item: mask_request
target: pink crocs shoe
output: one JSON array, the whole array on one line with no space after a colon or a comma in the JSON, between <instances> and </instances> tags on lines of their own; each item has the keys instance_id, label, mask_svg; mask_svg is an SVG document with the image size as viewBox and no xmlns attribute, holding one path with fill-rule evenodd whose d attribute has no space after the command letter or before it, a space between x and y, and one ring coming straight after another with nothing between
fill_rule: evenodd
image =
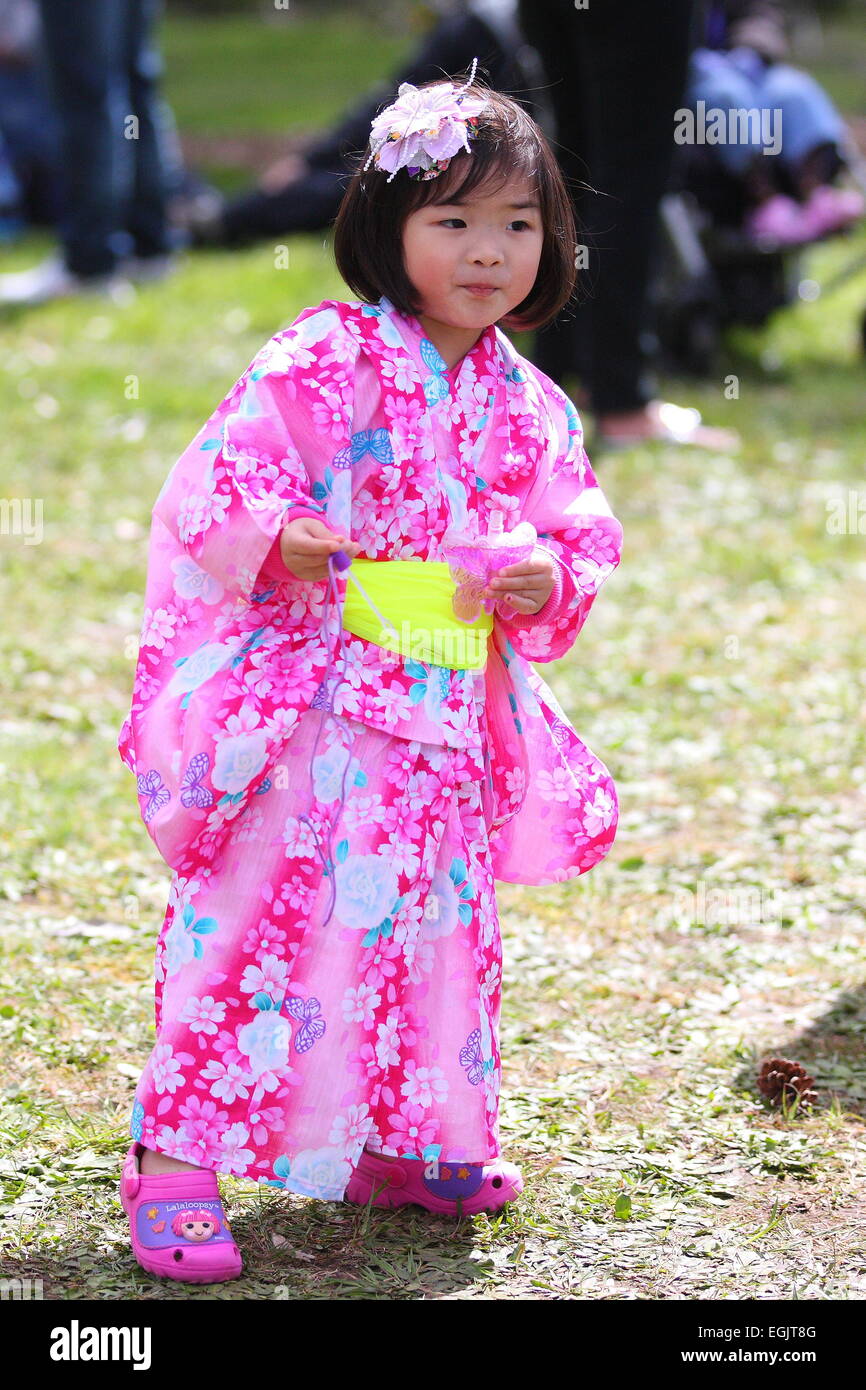
<instances>
[{"instance_id":1,"label":"pink crocs shoe","mask_svg":"<svg viewBox=\"0 0 866 1390\"><path fill-rule=\"evenodd\" d=\"M416 1204L435 1212L459 1216L497 1209L514 1199L524 1188L523 1178L520 1169L498 1157L487 1164L435 1159L429 1162L412 1158L396 1158L389 1161L365 1149L346 1188L345 1200L365 1205L372 1201L372 1205L391 1208L409 1204Z\"/></svg>"},{"instance_id":2,"label":"pink crocs shoe","mask_svg":"<svg viewBox=\"0 0 866 1390\"><path fill-rule=\"evenodd\" d=\"M141 1174L138 1168L143 1145L134 1141L125 1160L119 1189L122 1204L129 1217L132 1249L138 1263L151 1274L184 1282L207 1283L223 1282L238 1276L242 1270L242 1258L230 1232L219 1194L216 1172L210 1171Z\"/></svg>"}]
</instances>

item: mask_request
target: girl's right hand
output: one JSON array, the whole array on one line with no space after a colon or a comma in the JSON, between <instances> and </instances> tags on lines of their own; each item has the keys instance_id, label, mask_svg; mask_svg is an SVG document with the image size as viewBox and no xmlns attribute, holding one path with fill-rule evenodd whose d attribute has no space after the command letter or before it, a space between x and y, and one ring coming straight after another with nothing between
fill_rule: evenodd
<instances>
[{"instance_id":1,"label":"girl's right hand","mask_svg":"<svg viewBox=\"0 0 866 1390\"><path fill-rule=\"evenodd\" d=\"M310 582L328 578L329 572L327 557L341 548L352 560L359 552L360 546L333 532L321 521L312 517L302 517L285 525L280 536L280 552L284 565L298 578Z\"/></svg>"}]
</instances>

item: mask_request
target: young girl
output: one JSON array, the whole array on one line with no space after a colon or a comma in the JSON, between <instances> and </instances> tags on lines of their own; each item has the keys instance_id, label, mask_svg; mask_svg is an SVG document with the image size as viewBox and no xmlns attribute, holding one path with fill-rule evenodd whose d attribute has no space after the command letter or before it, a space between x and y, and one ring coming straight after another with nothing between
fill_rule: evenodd
<instances>
[{"instance_id":1,"label":"young girl","mask_svg":"<svg viewBox=\"0 0 866 1390\"><path fill-rule=\"evenodd\" d=\"M619 562L622 533L588 463L576 410L556 385L520 356L498 324L527 329L549 321L572 295L576 244L569 197L545 137L519 105L471 77L402 88L378 119L335 224L336 264L359 300L310 307L267 342L174 466L154 505L144 615L132 705L117 746L136 777L145 826L174 875L156 950L156 1042L136 1090L122 1190L137 1259L148 1271L185 1280L218 1281L242 1268L220 1201L216 1173L229 1173L325 1200L421 1205L446 1214L496 1209L522 1190L521 1172L499 1155L501 945L494 880L542 885L586 873L614 842L618 805L608 769L582 742L531 662L548 662L570 651L601 585ZM476 561L524 522L535 527L523 558L474 583L443 557L458 532ZM193 1212L197 1240L187 1243L176 1215ZM450 662L435 647L442 636L457 642Z\"/></svg>"}]
</instances>

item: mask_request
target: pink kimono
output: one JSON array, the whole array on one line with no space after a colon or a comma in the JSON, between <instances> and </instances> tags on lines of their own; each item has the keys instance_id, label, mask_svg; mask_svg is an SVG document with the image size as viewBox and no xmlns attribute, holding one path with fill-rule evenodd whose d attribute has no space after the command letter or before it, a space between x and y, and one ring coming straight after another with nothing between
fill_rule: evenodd
<instances>
[{"instance_id":1,"label":"pink kimono","mask_svg":"<svg viewBox=\"0 0 866 1390\"><path fill-rule=\"evenodd\" d=\"M567 397L492 325L451 370L417 322L383 298L378 304L323 302L268 341L175 464L153 507L144 614L131 710L119 734L119 755L135 774L144 824L173 874L155 959L157 1040L136 1089L130 1132L148 1146L195 1164L323 1199L340 1200L362 1149L481 1163L499 1154L501 947L494 880L542 885L581 875L606 856L615 836L618 802L608 769L583 743L531 663L562 658L574 644L599 588L619 562L622 534L586 458L578 416ZM428 666L344 631L347 657L341 676L324 679L339 620L325 581L301 582L281 562L278 537L288 520L309 513L358 543L365 557L441 559L440 541L449 524L486 529L491 510L504 511L506 528L529 519L557 563L557 586L541 612L506 621L496 615L483 671ZM312 832L332 853L327 875ZM327 840L343 788L346 803Z\"/></svg>"}]
</instances>

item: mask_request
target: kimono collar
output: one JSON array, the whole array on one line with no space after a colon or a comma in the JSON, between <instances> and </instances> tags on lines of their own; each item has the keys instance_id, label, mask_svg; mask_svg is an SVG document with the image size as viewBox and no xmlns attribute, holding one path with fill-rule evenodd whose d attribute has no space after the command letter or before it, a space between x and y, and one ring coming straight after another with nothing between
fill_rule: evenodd
<instances>
[{"instance_id":1,"label":"kimono collar","mask_svg":"<svg viewBox=\"0 0 866 1390\"><path fill-rule=\"evenodd\" d=\"M497 327L492 324L487 326L470 349L451 368L447 368L439 351L427 336L417 316L400 312L386 296L382 296L376 307L391 323L420 370L422 380L429 380L431 375L452 385L456 385L468 361L474 365L476 379L488 371L498 376L500 369Z\"/></svg>"}]
</instances>

